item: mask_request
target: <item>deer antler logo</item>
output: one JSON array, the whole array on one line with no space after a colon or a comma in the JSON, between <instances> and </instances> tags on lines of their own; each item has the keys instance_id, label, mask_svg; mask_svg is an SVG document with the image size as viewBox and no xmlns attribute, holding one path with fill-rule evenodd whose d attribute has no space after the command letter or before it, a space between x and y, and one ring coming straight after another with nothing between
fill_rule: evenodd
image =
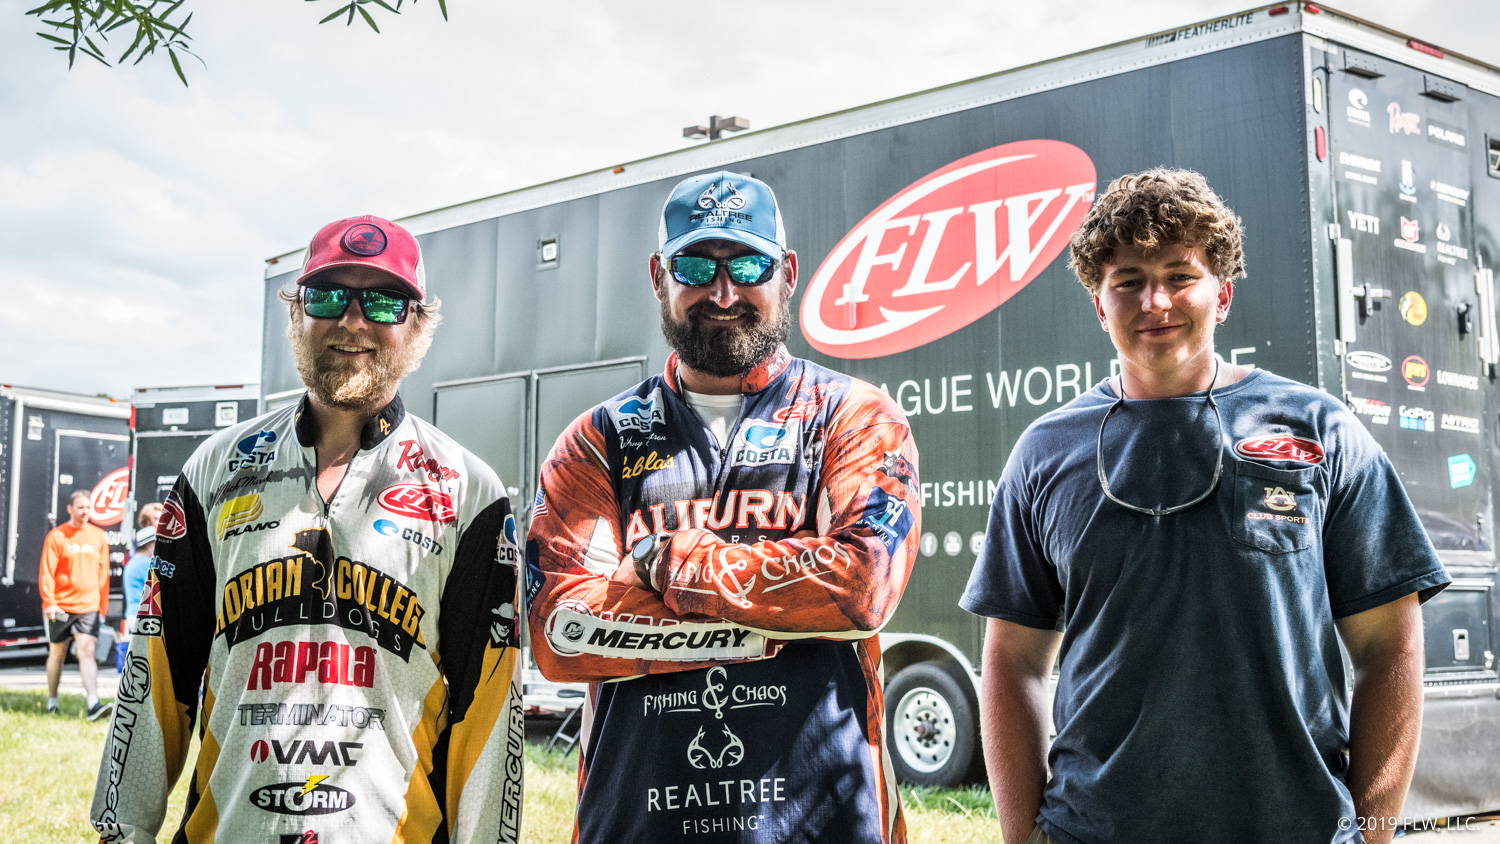
<instances>
[{"instance_id":1,"label":"deer antler logo","mask_svg":"<svg viewBox=\"0 0 1500 844\"><path fill-rule=\"evenodd\" d=\"M721 731L727 739L727 743L716 756L704 747L701 742L704 736L704 728L700 727L695 737L688 747L688 761L695 767L701 769L716 769L733 766L743 761L744 753L743 743L726 725Z\"/></svg>"}]
</instances>

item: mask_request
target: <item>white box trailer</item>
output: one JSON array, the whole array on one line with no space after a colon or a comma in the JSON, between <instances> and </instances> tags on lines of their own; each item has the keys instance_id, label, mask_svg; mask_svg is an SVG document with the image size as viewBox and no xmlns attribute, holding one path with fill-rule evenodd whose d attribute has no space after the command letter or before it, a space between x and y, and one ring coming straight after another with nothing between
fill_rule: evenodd
<instances>
[{"instance_id":1,"label":"white box trailer","mask_svg":"<svg viewBox=\"0 0 1500 844\"><path fill-rule=\"evenodd\" d=\"M1427 675L1423 747L1406 814L1433 817L1500 807L1500 676L1497 672L1495 518L1499 347L1492 271L1500 252L1500 70L1324 6L1276 4L1009 71L425 213L402 220L421 240L432 290L445 301L446 321L422 369L403 387L408 409L440 425L497 468L519 504L532 500L539 464L559 432L577 414L661 368L666 354L645 272L665 196L680 178L722 168L754 174L776 189L803 272L792 351L884 387L909 415L921 454L923 529L920 558L903 602L882 635L892 756L903 779L948 784L979 768L974 683L983 625L955 606L979 547L999 471L1025 425L1112 373L1114 353L1059 254L1098 189L1118 175L1164 164L1195 169L1245 218L1249 272L1219 338L1221 355L1318 386L1348 403L1390 455L1456 583L1425 607ZM298 387L275 291L293 281L303 256L293 252L271 259L266 272L262 388L269 397Z\"/></svg>"}]
</instances>

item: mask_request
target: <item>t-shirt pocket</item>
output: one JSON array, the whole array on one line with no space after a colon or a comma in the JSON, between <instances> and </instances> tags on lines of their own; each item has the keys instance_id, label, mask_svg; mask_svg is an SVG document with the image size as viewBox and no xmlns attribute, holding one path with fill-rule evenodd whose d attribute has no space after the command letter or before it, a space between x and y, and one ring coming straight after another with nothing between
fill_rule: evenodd
<instances>
[{"instance_id":1,"label":"t-shirt pocket","mask_svg":"<svg viewBox=\"0 0 1500 844\"><path fill-rule=\"evenodd\" d=\"M1317 502L1313 485L1317 467L1292 470L1285 470L1257 464L1237 461L1236 468L1232 534L1239 542L1269 553L1288 553L1305 549L1312 544L1316 523L1314 519Z\"/></svg>"}]
</instances>

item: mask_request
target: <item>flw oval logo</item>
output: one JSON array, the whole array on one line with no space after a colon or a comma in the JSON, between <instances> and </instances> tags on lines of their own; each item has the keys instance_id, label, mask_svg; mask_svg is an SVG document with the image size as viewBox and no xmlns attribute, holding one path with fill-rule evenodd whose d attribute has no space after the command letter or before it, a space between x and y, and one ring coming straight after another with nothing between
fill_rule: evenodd
<instances>
[{"instance_id":1,"label":"flw oval logo","mask_svg":"<svg viewBox=\"0 0 1500 844\"><path fill-rule=\"evenodd\" d=\"M437 523L453 522L456 518L456 513L451 497L446 493L418 484L399 484L387 488L380 493L378 500L381 506L388 511L405 517Z\"/></svg>"},{"instance_id":2,"label":"flw oval logo","mask_svg":"<svg viewBox=\"0 0 1500 844\"><path fill-rule=\"evenodd\" d=\"M128 467L118 469L105 476L92 490L90 506L90 521L101 527L109 527L122 522L128 497L129 471Z\"/></svg>"},{"instance_id":3,"label":"flw oval logo","mask_svg":"<svg viewBox=\"0 0 1500 844\"><path fill-rule=\"evenodd\" d=\"M844 359L873 358L907 351L946 336L998 308L1038 276L1061 253L1091 205L1096 188L1096 170L1084 151L1065 142L1038 139L1003 144L959 159L911 184L874 210L840 241L814 274L802 301L800 323L805 339L820 352Z\"/></svg>"},{"instance_id":4,"label":"flw oval logo","mask_svg":"<svg viewBox=\"0 0 1500 844\"><path fill-rule=\"evenodd\" d=\"M1314 441L1289 435L1276 435L1259 437L1240 441L1233 448L1239 456L1252 460L1266 460L1296 462L1316 465L1322 462L1326 455L1320 444Z\"/></svg>"}]
</instances>

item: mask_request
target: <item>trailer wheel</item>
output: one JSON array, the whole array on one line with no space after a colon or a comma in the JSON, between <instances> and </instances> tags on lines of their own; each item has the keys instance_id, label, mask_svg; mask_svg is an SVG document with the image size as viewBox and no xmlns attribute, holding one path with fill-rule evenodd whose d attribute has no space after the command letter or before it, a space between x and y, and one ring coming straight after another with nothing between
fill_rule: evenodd
<instances>
[{"instance_id":1,"label":"trailer wheel","mask_svg":"<svg viewBox=\"0 0 1500 844\"><path fill-rule=\"evenodd\" d=\"M914 664L900 670L886 688L886 738L893 766L899 780L911 784L950 787L978 777L984 771L978 729L978 709L971 684L962 669L953 663L928 661Z\"/></svg>"}]
</instances>

